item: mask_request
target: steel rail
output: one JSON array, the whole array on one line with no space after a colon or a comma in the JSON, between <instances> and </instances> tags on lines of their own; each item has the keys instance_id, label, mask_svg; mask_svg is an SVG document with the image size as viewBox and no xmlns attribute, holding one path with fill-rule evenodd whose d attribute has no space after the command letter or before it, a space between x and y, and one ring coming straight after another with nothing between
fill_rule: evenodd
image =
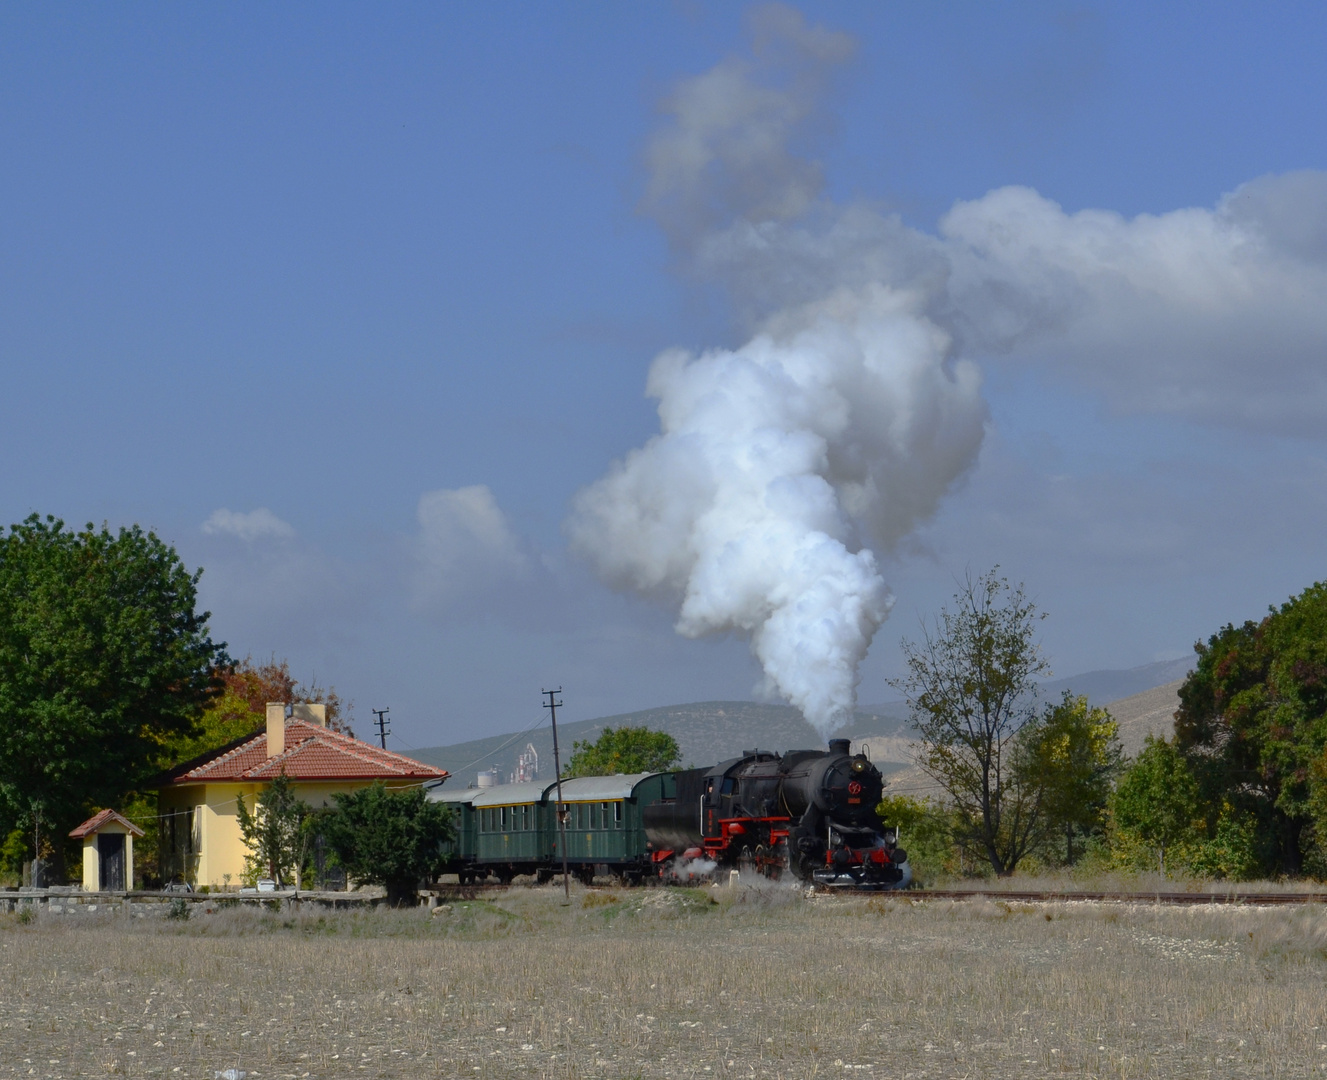
<instances>
[{"instance_id":1,"label":"steel rail","mask_svg":"<svg viewBox=\"0 0 1327 1080\"><path fill-rule=\"evenodd\" d=\"M1144 891L1125 892L1103 891L950 889L914 889L896 890L845 886L815 887L814 896L891 897L910 901L983 899L995 902L1046 903L1082 902L1147 904L1180 906L1213 905L1287 906L1318 903L1327 905L1327 892L1284 893L1244 892L1211 893ZM431 893L441 900L477 898L480 894L503 893L515 889L535 887L504 885L497 883L478 883L470 885L435 884L420 892ZM635 888L631 886L602 884L586 887L597 891Z\"/></svg>"},{"instance_id":2,"label":"steel rail","mask_svg":"<svg viewBox=\"0 0 1327 1080\"><path fill-rule=\"evenodd\" d=\"M817 896L839 893L855 896L870 895L879 896L888 895L912 901L933 900L967 900L984 899L997 902L1048 903L1078 902L1151 904L1185 906L1208 905L1284 905L1327 903L1327 893L1265 893L1243 892L1214 893L1143 891L1133 892L1046 890L923 889L886 890L843 886L816 890Z\"/></svg>"}]
</instances>

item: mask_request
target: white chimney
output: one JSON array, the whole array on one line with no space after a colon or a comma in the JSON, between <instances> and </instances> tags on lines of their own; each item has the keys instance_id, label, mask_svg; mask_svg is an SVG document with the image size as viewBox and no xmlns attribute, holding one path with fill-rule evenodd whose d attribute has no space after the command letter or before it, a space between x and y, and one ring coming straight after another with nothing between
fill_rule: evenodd
<instances>
[{"instance_id":1,"label":"white chimney","mask_svg":"<svg viewBox=\"0 0 1327 1080\"><path fill-rule=\"evenodd\" d=\"M286 707L284 703L273 703L269 702L266 706L267 748L269 758L275 757L284 753L285 747L285 713Z\"/></svg>"},{"instance_id":2,"label":"white chimney","mask_svg":"<svg viewBox=\"0 0 1327 1080\"><path fill-rule=\"evenodd\" d=\"M322 703L297 703L292 706L292 719L302 721L316 726L327 727L326 712L326 705Z\"/></svg>"}]
</instances>

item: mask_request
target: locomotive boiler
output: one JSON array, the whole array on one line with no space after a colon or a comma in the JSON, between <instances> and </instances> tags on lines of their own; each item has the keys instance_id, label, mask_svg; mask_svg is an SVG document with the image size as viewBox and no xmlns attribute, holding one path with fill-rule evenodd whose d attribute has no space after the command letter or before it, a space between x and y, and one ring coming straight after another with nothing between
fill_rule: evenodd
<instances>
[{"instance_id":1,"label":"locomotive boiler","mask_svg":"<svg viewBox=\"0 0 1327 1080\"><path fill-rule=\"evenodd\" d=\"M788 870L801 880L819 884L902 888L912 880L906 852L897 845L897 831L882 826L875 811L883 792L883 777L864 754L851 755L849 739L834 739L827 751L803 750L780 755L757 749L711 767L676 772L675 797L644 807L643 820L650 857L665 875L667 867L725 867L758 871L775 879Z\"/></svg>"}]
</instances>

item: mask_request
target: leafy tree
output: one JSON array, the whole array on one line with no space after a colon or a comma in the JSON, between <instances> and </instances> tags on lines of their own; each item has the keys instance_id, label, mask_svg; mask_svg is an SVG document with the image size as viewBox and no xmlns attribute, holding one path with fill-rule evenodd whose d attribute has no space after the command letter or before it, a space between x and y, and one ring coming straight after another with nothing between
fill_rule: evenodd
<instances>
[{"instance_id":1,"label":"leafy tree","mask_svg":"<svg viewBox=\"0 0 1327 1080\"><path fill-rule=\"evenodd\" d=\"M564 771L564 778L666 771L675 768L681 758L679 746L673 736L643 727L624 727L616 729L606 727L596 742L576 741L573 746L573 754Z\"/></svg>"},{"instance_id":2,"label":"leafy tree","mask_svg":"<svg viewBox=\"0 0 1327 1080\"><path fill-rule=\"evenodd\" d=\"M267 702L320 702L327 705L328 727L350 734L348 711L333 688L322 689L314 682L305 687L290 675L288 662L271 660L258 666L248 656L242 661L217 670L215 674L222 692L211 702L190 731L174 733L163 741L160 757L164 768L188 761L248 736L264 728Z\"/></svg>"},{"instance_id":3,"label":"leafy tree","mask_svg":"<svg viewBox=\"0 0 1327 1080\"><path fill-rule=\"evenodd\" d=\"M995 569L975 580L969 575L950 607L943 608L933 630L924 626L922 642L902 642L908 674L892 684L906 695L922 739L921 767L942 787L954 805L958 841L976 844L997 874L1006 875L1043 839L1046 821L1041 804L1044 792L1038 776L1025 766L1030 761L1028 743L1017 739L1022 729L1036 718L1035 678L1049 671L1033 635L1039 614L1020 586L1012 587Z\"/></svg>"},{"instance_id":4,"label":"leafy tree","mask_svg":"<svg viewBox=\"0 0 1327 1080\"><path fill-rule=\"evenodd\" d=\"M1041 805L1049 829L1065 838L1065 863L1074 863L1074 836L1091 836L1103 828L1112 785L1123 761L1117 725L1106 709L1089 706L1087 697L1065 692L1060 702L1048 705L1036 727L1029 734L1029 753L1026 765L1044 786Z\"/></svg>"},{"instance_id":5,"label":"leafy tree","mask_svg":"<svg viewBox=\"0 0 1327 1080\"><path fill-rule=\"evenodd\" d=\"M897 828L899 845L907 852L915 883L930 884L943 877L961 876L965 869L964 852L956 842L954 814L951 809L930 799L920 800L903 794L891 795L886 792L877 808L877 814L885 825Z\"/></svg>"},{"instance_id":6,"label":"leafy tree","mask_svg":"<svg viewBox=\"0 0 1327 1080\"><path fill-rule=\"evenodd\" d=\"M173 548L141 528L70 531L56 518L34 515L0 533L0 814L14 822L39 804L48 831L61 837L94 806L114 805L144 782L158 764L161 744L172 736L187 733L217 691L213 670L228 662L223 648L208 637L208 613L196 611L198 572L187 571Z\"/></svg>"},{"instance_id":7,"label":"leafy tree","mask_svg":"<svg viewBox=\"0 0 1327 1080\"><path fill-rule=\"evenodd\" d=\"M1242 815L1228 803L1223 806L1210 836L1195 844L1187 854L1186 869L1200 876L1235 880L1247 880L1260 876L1261 866L1258 837L1253 820L1246 815Z\"/></svg>"},{"instance_id":8,"label":"leafy tree","mask_svg":"<svg viewBox=\"0 0 1327 1080\"><path fill-rule=\"evenodd\" d=\"M237 815L242 838L249 850L245 867L254 877L265 876L282 885L292 871L299 886L306 847L306 834L303 826L310 813L310 807L296 796L284 771L257 797L254 811L249 810L242 795L237 800Z\"/></svg>"},{"instance_id":9,"label":"leafy tree","mask_svg":"<svg viewBox=\"0 0 1327 1080\"><path fill-rule=\"evenodd\" d=\"M1168 851L1201 839L1201 806L1199 786L1187 761L1173 742L1149 736L1142 751L1123 773L1111 798L1111 810L1116 826L1146 844L1157 853L1158 867L1164 876Z\"/></svg>"},{"instance_id":10,"label":"leafy tree","mask_svg":"<svg viewBox=\"0 0 1327 1080\"><path fill-rule=\"evenodd\" d=\"M22 829L14 829L5 836L4 843L0 845L0 875L18 880L21 876L23 863L27 857L28 849L27 840Z\"/></svg>"},{"instance_id":11,"label":"leafy tree","mask_svg":"<svg viewBox=\"0 0 1327 1080\"><path fill-rule=\"evenodd\" d=\"M249 711L263 718L267 702L297 703L302 702L321 703L326 706L328 728L353 736L353 706L341 700L334 686L320 687L315 677L306 687L292 676L287 659L278 661L274 655L262 663L257 663L249 656L217 673L232 700L246 702Z\"/></svg>"},{"instance_id":12,"label":"leafy tree","mask_svg":"<svg viewBox=\"0 0 1327 1080\"><path fill-rule=\"evenodd\" d=\"M381 781L353 793L334 795L336 806L317 823L329 847L350 876L362 883L386 885L389 904L395 906L412 899L420 882L437 874L446 860L441 846L454 839L453 816L445 804L428 800L422 788L391 792Z\"/></svg>"},{"instance_id":13,"label":"leafy tree","mask_svg":"<svg viewBox=\"0 0 1327 1080\"><path fill-rule=\"evenodd\" d=\"M1190 761L1199 784L1203 814L1211 834L1227 804L1235 818L1252 822L1265 857L1263 870L1299 874L1314 840L1315 804L1327 805L1321 791L1327 771L1317 765L1327 752L1327 583L1318 583L1269 613L1261 622L1226 626L1205 643L1196 644L1197 665L1180 690L1181 706L1176 715L1175 745Z\"/></svg>"}]
</instances>

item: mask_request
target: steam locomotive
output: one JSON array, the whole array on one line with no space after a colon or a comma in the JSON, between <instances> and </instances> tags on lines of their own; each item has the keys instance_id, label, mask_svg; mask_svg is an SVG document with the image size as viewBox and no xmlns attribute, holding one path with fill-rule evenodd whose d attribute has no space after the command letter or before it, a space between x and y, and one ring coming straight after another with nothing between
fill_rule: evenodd
<instances>
[{"instance_id":1,"label":"steam locomotive","mask_svg":"<svg viewBox=\"0 0 1327 1080\"><path fill-rule=\"evenodd\" d=\"M625 883L697 880L731 869L758 871L774 879L789 871L800 880L828 886L903 888L912 880L906 852L897 845L897 830L881 826L875 812L884 786L879 772L863 754L850 755L848 739L831 740L828 751L806 750L780 754L754 750L711 767L672 772L576 778L557 783L543 780L475 789L438 789L428 797L451 805L456 820L456 837L445 845L445 873L455 873L463 884L493 878L505 883L525 874L547 882L564 866L587 884L598 874L611 874Z\"/></svg>"},{"instance_id":2,"label":"steam locomotive","mask_svg":"<svg viewBox=\"0 0 1327 1080\"><path fill-rule=\"evenodd\" d=\"M754 750L712 767L676 772L674 797L644 806L642 815L649 854L662 877L685 877L721 867L754 870L774 878L789 870L799 879L829 886L906 887L912 879L906 851L897 846L897 829L882 828L875 811L883 792L883 777L864 754L850 755L848 739L830 740L828 751L803 750L780 755Z\"/></svg>"}]
</instances>

